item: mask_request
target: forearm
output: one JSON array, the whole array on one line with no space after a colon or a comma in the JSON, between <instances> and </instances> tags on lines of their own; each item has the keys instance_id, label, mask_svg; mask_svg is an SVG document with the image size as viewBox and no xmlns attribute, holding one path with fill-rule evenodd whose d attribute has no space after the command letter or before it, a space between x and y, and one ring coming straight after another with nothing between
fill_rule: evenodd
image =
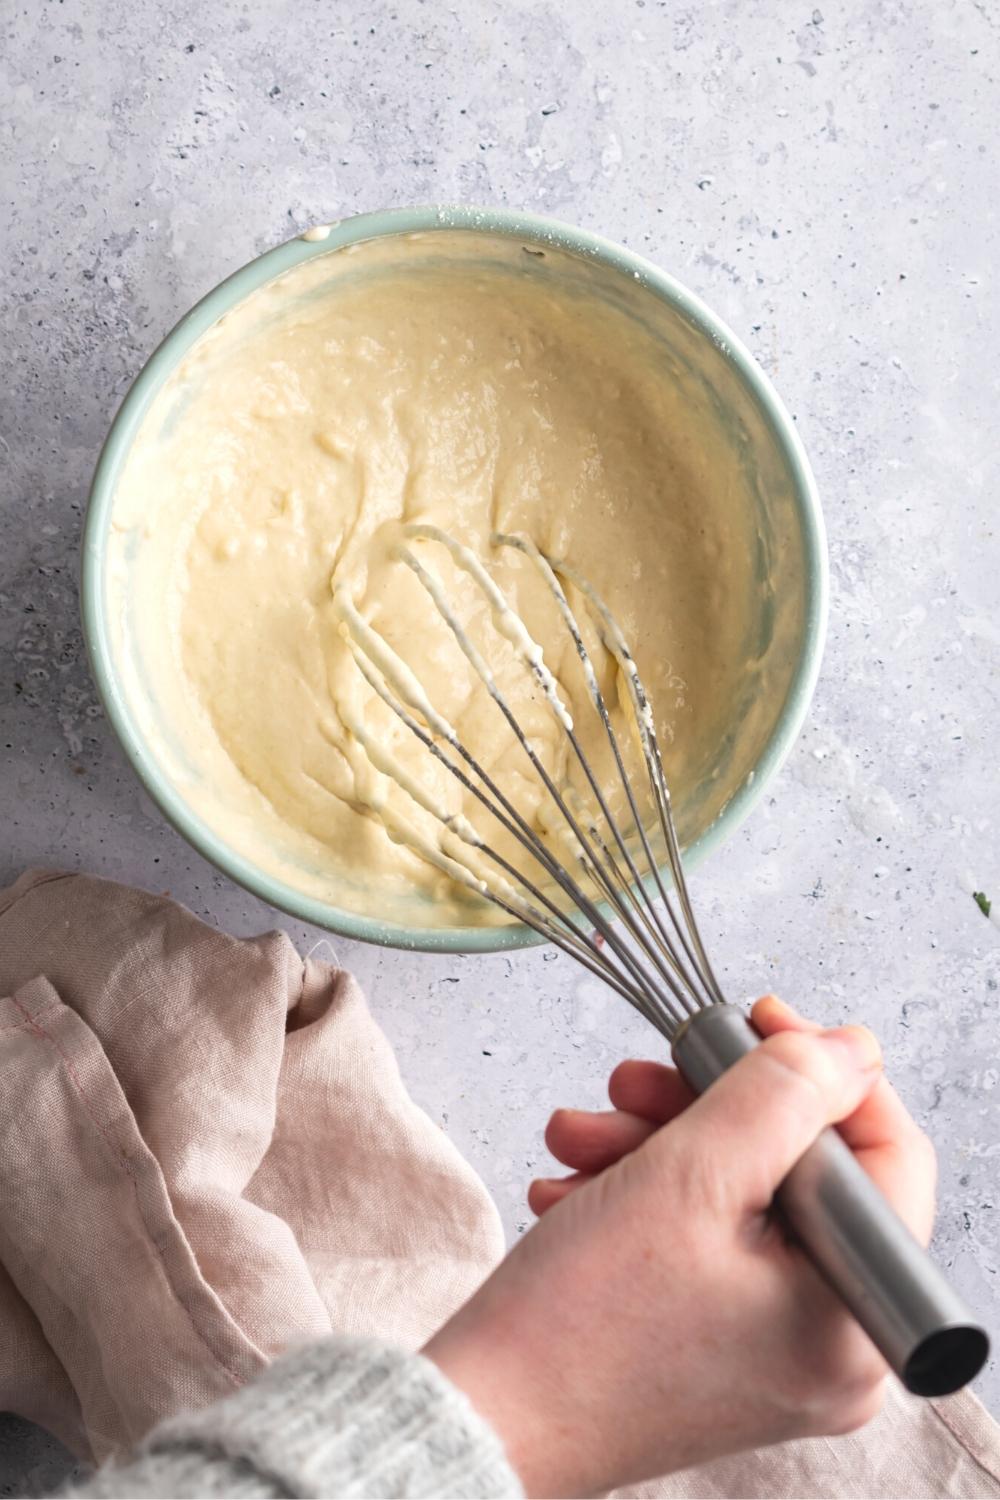
<instances>
[{"instance_id":1,"label":"forearm","mask_svg":"<svg viewBox=\"0 0 1000 1500\"><path fill-rule=\"evenodd\" d=\"M101 1469L88 1484L69 1493L77 1498L179 1496L289 1497L303 1495L413 1497L518 1497L521 1489L498 1440L465 1399L429 1361L368 1341L332 1339L294 1351L237 1394L204 1410L172 1419L153 1431L128 1461Z\"/></svg>"}]
</instances>

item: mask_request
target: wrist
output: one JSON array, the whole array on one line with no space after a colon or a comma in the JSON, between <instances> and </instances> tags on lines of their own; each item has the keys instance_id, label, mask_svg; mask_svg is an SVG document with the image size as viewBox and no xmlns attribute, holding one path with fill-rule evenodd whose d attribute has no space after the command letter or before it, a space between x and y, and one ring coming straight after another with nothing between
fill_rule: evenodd
<instances>
[{"instance_id":1,"label":"wrist","mask_svg":"<svg viewBox=\"0 0 1000 1500\"><path fill-rule=\"evenodd\" d=\"M475 1307L476 1298L430 1340L422 1353L461 1391L503 1444L507 1460L516 1472L527 1496L557 1496L591 1494L595 1488L584 1459L584 1444L575 1422L564 1417L564 1378L557 1365L538 1348L539 1339L528 1335L497 1307L486 1314Z\"/></svg>"}]
</instances>

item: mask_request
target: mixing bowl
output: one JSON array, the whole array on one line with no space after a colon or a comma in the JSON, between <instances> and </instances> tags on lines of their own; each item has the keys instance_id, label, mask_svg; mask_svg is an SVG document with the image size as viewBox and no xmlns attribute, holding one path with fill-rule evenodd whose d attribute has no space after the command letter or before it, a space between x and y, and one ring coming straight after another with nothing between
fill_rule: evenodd
<instances>
[{"instance_id":1,"label":"mixing bowl","mask_svg":"<svg viewBox=\"0 0 1000 1500\"><path fill-rule=\"evenodd\" d=\"M305 261L378 239L402 259L434 256L435 235L464 236L470 258L489 262L491 246L523 246L526 273L586 280L589 288L653 334L662 353L663 377L685 392L695 430L706 434L706 459L726 474L727 494L752 520L749 563L756 581L745 627L747 660L766 663L766 673L747 674L746 690L733 694L730 731L719 736L718 754L688 813L687 865L695 865L735 831L764 791L798 735L816 679L824 637L827 597L826 553L821 513L808 463L790 418L763 372L735 337L699 300L656 267L609 241L550 220L505 210L429 207L377 212L315 229L266 253L228 278L185 316L151 357L122 404L100 456L90 495L83 546L82 613L92 671L111 724L137 776L162 813L199 853L249 891L298 918L346 936L397 946L456 952L510 949L538 941L524 926L441 926L417 911L376 916L352 908L352 892L341 884L329 901L263 869L230 844L205 815L205 799L190 796L190 781L164 756L163 743L182 741L175 724L152 736L148 726L157 719L156 685L128 655L113 618L131 584L119 557L113 600L109 551L118 488L132 447L158 394L197 341L245 298Z\"/></svg>"}]
</instances>

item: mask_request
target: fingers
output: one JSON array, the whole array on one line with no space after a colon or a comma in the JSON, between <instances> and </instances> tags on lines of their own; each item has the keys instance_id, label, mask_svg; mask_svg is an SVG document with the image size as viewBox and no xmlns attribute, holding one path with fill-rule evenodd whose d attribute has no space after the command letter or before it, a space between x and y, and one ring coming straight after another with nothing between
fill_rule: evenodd
<instances>
[{"instance_id":1,"label":"fingers","mask_svg":"<svg viewBox=\"0 0 1000 1500\"><path fill-rule=\"evenodd\" d=\"M848 1027L826 1032L770 994L753 1006L752 1022L766 1042L727 1074L696 1104L693 1139L711 1138L710 1149L730 1164L725 1175L727 1187L740 1195L741 1207L756 1211L767 1206L778 1183L825 1126L833 1122L885 1195L920 1239L927 1242L933 1218L935 1174L934 1151L880 1071L881 1059L876 1040L864 1027ZM677 1118L695 1102L695 1095L675 1069L655 1062L627 1061L614 1070L608 1085L613 1112L556 1111L549 1123L545 1139L552 1154L575 1174L567 1179L538 1180L529 1190L529 1205L538 1215L644 1143L659 1126Z\"/></svg>"},{"instance_id":2,"label":"fingers","mask_svg":"<svg viewBox=\"0 0 1000 1500\"><path fill-rule=\"evenodd\" d=\"M657 1127L656 1123L637 1115L620 1111L597 1113L561 1108L553 1114L546 1129L545 1142L550 1152L564 1165L578 1171L593 1173L603 1170L642 1144Z\"/></svg>"},{"instance_id":3,"label":"fingers","mask_svg":"<svg viewBox=\"0 0 1000 1500\"><path fill-rule=\"evenodd\" d=\"M609 1099L616 1109L640 1116L657 1124L663 1124L674 1118L691 1104L696 1096L676 1069L656 1062L630 1060L622 1063L613 1071L609 1081Z\"/></svg>"},{"instance_id":4,"label":"fingers","mask_svg":"<svg viewBox=\"0 0 1000 1500\"><path fill-rule=\"evenodd\" d=\"M880 1075L881 1054L874 1036L863 1027L844 1027L828 1032L776 1031L726 1072L687 1110L674 1129L689 1138L687 1149L725 1163L724 1190L731 1205L733 1193L741 1209L763 1211L788 1171L826 1126L851 1116L873 1089Z\"/></svg>"},{"instance_id":5,"label":"fingers","mask_svg":"<svg viewBox=\"0 0 1000 1500\"><path fill-rule=\"evenodd\" d=\"M928 1241L933 1222L936 1179L936 1164L933 1148L887 1080L881 1076L857 1109L836 1128L914 1234L924 1243ZM754 1027L767 1037L785 1029L811 1033L819 1029L771 994L758 1001L751 1012Z\"/></svg>"},{"instance_id":6,"label":"fingers","mask_svg":"<svg viewBox=\"0 0 1000 1500\"><path fill-rule=\"evenodd\" d=\"M805 1032L817 1032L823 1029L820 1025L802 1016L790 1006L773 994L768 994L756 1001L751 1010L751 1019L755 1029L764 1037L786 1030Z\"/></svg>"},{"instance_id":7,"label":"fingers","mask_svg":"<svg viewBox=\"0 0 1000 1500\"><path fill-rule=\"evenodd\" d=\"M839 1128L861 1164L921 1244L929 1243L934 1218L937 1174L936 1156L930 1140L918 1127L886 1081L881 1080L870 1098L852 1118ZM869 1117L874 1131L881 1135L886 1120L899 1119L891 1138L869 1146L858 1144L868 1129Z\"/></svg>"},{"instance_id":8,"label":"fingers","mask_svg":"<svg viewBox=\"0 0 1000 1500\"><path fill-rule=\"evenodd\" d=\"M628 1061L616 1068L609 1082L609 1096L616 1109L601 1113L564 1109L555 1112L548 1123L545 1138L549 1151L564 1165L574 1170L572 1176L562 1179L538 1179L528 1189L528 1206L539 1216L602 1171L642 1145L661 1126L686 1107L695 1096L674 1068L652 1062Z\"/></svg>"},{"instance_id":9,"label":"fingers","mask_svg":"<svg viewBox=\"0 0 1000 1500\"><path fill-rule=\"evenodd\" d=\"M531 1210L540 1217L557 1203L591 1179L591 1174L579 1173L563 1179L536 1179L528 1187L528 1203Z\"/></svg>"}]
</instances>

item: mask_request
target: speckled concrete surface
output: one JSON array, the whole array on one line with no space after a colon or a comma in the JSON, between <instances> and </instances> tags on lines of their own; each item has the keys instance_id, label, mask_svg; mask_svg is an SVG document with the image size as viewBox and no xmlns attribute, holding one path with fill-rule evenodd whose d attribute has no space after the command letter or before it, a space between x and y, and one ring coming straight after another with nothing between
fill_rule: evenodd
<instances>
[{"instance_id":1,"label":"speckled concrete surface","mask_svg":"<svg viewBox=\"0 0 1000 1500\"><path fill-rule=\"evenodd\" d=\"M3 281L2 541L0 545L1 877L34 862L60 863L171 891L209 919L241 933L280 923L306 949L322 936L285 921L214 874L156 816L123 766L88 681L77 620L76 550L88 479L110 416L144 358L181 312L232 268L309 223L409 201L464 200L527 206L597 229L652 257L698 292L749 342L794 411L825 498L834 589L829 650L809 727L764 807L694 884L705 927L734 997L775 986L824 1020L865 1015L883 1038L894 1080L939 1145L943 1178L936 1252L973 1304L1000 1325L997 1203L1000 1156L1000 932L971 899L974 888L1000 899L996 444L998 25L990 6L974 0L803 4L574 0L351 0L335 4L66 1L5 8L0 52ZM614 1060L654 1045L630 1014L553 952L456 960L386 953L337 941L337 955L360 975L416 1095L469 1155L495 1193L512 1236L525 1228L524 1184L544 1158L540 1128L556 1102L597 1103ZM44 1491L56 1461L12 1423L0 1435L0 1494ZM996 1366L979 1383L985 1398L1000 1405Z\"/></svg>"}]
</instances>

